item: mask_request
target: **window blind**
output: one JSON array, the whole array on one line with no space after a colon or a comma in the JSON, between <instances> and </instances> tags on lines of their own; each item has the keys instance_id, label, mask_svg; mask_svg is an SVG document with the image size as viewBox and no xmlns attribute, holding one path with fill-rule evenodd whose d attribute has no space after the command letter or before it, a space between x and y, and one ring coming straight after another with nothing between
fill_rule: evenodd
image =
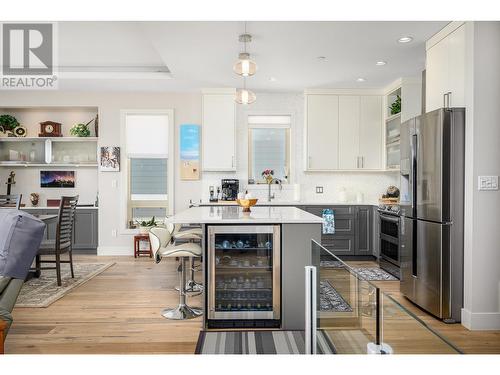
<instances>
[{"instance_id":1,"label":"window blind","mask_svg":"<svg viewBox=\"0 0 500 375\"><path fill-rule=\"evenodd\" d=\"M162 159L132 158L130 161L130 186L131 200L166 200L168 191L167 184L167 169L168 159Z\"/></svg>"},{"instance_id":2,"label":"window blind","mask_svg":"<svg viewBox=\"0 0 500 375\"><path fill-rule=\"evenodd\" d=\"M260 180L262 171L266 169L273 169L275 178L283 179L287 177L287 129L259 128L251 129L252 141L252 170L256 178Z\"/></svg>"},{"instance_id":3,"label":"window blind","mask_svg":"<svg viewBox=\"0 0 500 375\"><path fill-rule=\"evenodd\" d=\"M168 135L169 119L167 114L127 114L125 122L126 124L126 150L128 158L168 158Z\"/></svg>"}]
</instances>

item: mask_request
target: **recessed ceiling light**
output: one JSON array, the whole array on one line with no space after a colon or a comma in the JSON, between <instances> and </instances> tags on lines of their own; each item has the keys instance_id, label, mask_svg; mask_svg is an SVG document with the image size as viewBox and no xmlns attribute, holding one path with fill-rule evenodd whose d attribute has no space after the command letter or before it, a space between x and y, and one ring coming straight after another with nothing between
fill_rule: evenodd
<instances>
[{"instance_id":1,"label":"recessed ceiling light","mask_svg":"<svg viewBox=\"0 0 500 375\"><path fill-rule=\"evenodd\" d=\"M364 78L360 78L362 77L356 79L358 80L355 81L360 82L364 82L367 80Z\"/></svg>"},{"instance_id":2,"label":"recessed ceiling light","mask_svg":"<svg viewBox=\"0 0 500 375\"><path fill-rule=\"evenodd\" d=\"M319 56L316 58L320 61L325 61L326 59L326 57L324 56Z\"/></svg>"},{"instance_id":3,"label":"recessed ceiling light","mask_svg":"<svg viewBox=\"0 0 500 375\"><path fill-rule=\"evenodd\" d=\"M409 36L405 36L398 39L399 44L400 43L408 43L412 41L413 39L413 38Z\"/></svg>"},{"instance_id":4,"label":"recessed ceiling light","mask_svg":"<svg viewBox=\"0 0 500 375\"><path fill-rule=\"evenodd\" d=\"M270 77L269 80L271 82L275 82L278 80L274 77Z\"/></svg>"},{"instance_id":5,"label":"recessed ceiling light","mask_svg":"<svg viewBox=\"0 0 500 375\"><path fill-rule=\"evenodd\" d=\"M387 62L383 61L377 61L376 64L378 66L383 66L387 64Z\"/></svg>"}]
</instances>

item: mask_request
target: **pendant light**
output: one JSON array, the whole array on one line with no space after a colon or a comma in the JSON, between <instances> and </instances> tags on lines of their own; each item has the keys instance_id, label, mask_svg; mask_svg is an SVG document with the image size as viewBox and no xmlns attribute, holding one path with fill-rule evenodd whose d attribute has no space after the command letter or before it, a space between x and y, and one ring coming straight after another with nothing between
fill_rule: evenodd
<instances>
[{"instance_id":1,"label":"pendant light","mask_svg":"<svg viewBox=\"0 0 500 375\"><path fill-rule=\"evenodd\" d=\"M233 69L235 73L243 77L243 88L236 91L235 101L239 104L245 105L254 103L256 101L256 97L255 93L250 90L246 89L246 77L252 76L256 73L257 67L256 63L250 59L250 55L247 51L247 43L252 41L252 36L246 32L246 21L245 23L245 32L239 36L239 42L244 43L244 52L240 52L238 61L234 64Z\"/></svg>"},{"instance_id":2,"label":"pendant light","mask_svg":"<svg viewBox=\"0 0 500 375\"><path fill-rule=\"evenodd\" d=\"M245 21L244 26L244 34L239 35L239 42L244 44L244 52L239 54L238 61L234 64L233 69L235 73L239 75L244 77L251 76L255 74L257 69L257 64L250 59L250 55L247 51L247 43L250 43L252 40L252 36L246 32L246 27L247 23Z\"/></svg>"},{"instance_id":3,"label":"pendant light","mask_svg":"<svg viewBox=\"0 0 500 375\"><path fill-rule=\"evenodd\" d=\"M244 87L243 89L237 89L236 94L235 100L238 104L242 104L245 105L254 103L256 100L256 96L254 92L250 90L249 90Z\"/></svg>"}]
</instances>

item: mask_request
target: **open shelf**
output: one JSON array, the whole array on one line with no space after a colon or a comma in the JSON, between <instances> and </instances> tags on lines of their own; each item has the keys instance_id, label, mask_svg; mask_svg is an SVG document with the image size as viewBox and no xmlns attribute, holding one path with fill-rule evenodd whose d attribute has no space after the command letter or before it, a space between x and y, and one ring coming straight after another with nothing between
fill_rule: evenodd
<instances>
[{"instance_id":1,"label":"open shelf","mask_svg":"<svg viewBox=\"0 0 500 375\"><path fill-rule=\"evenodd\" d=\"M2 161L0 163L0 167L23 167L30 168L28 167L37 168L44 167L42 168L51 167L78 167L97 168L98 164L96 163L41 163L19 162L14 162Z\"/></svg>"},{"instance_id":2,"label":"open shelf","mask_svg":"<svg viewBox=\"0 0 500 375\"><path fill-rule=\"evenodd\" d=\"M390 122L401 117L401 112L398 113L393 115L388 116L385 121L386 121L386 123Z\"/></svg>"},{"instance_id":3,"label":"open shelf","mask_svg":"<svg viewBox=\"0 0 500 375\"><path fill-rule=\"evenodd\" d=\"M99 141L97 137L0 137L0 142L31 142L44 141L49 140L55 142L95 142Z\"/></svg>"}]
</instances>

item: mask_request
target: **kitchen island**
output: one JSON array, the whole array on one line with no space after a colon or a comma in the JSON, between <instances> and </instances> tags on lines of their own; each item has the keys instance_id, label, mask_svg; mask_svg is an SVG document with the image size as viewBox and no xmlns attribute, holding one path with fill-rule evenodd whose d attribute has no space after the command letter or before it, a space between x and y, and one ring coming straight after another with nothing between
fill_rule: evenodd
<instances>
[{"instance_id":1,"label":"kitchen island","mask_svg":"<svg viewBox=\"0 0 500 375\"><path fill-rule=\"evenodd\" d=\"M311 240L321 241L322 218L295 207L253 207L251 212L245 214L239 206L219 206L217 207L194 207L168 218L167 222L182 224L200 224L203 229L203 278L205 286L204 327L209 328L277 328L288 330L304 330L305 306L304 266L311 264Z\"/></svg>"}]
</instances>

